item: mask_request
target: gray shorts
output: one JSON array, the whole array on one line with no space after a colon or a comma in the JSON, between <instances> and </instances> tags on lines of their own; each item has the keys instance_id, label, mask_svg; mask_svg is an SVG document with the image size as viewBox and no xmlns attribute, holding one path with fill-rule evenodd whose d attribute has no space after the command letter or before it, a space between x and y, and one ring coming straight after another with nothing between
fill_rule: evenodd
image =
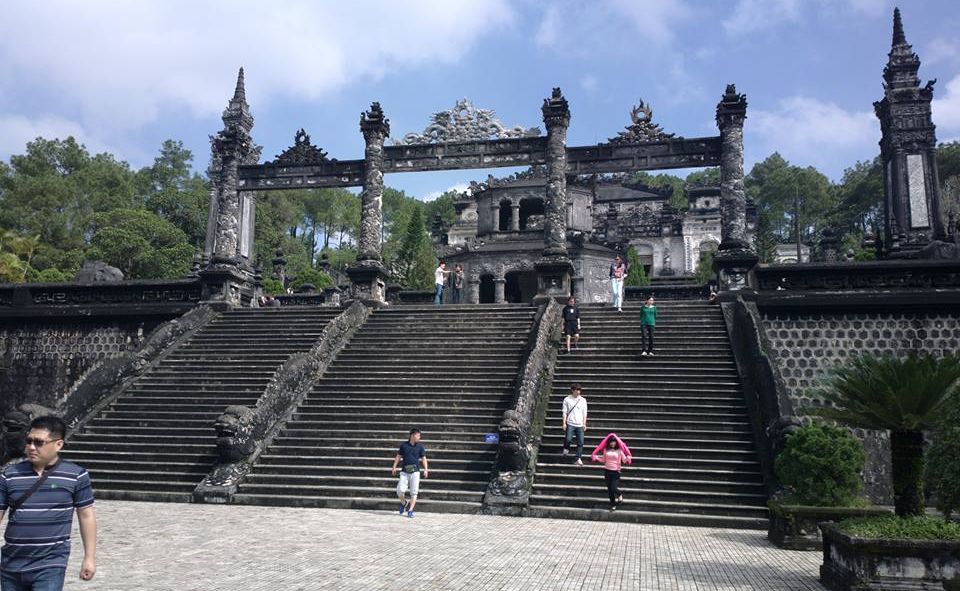
<instances>
[{"instance_id":1,"label":"gray shorts","mask_svg":"<svg viewBox=\"0 0 960 591\"><path fill-rule=\"evenodd\" d=\"M397 488L398 496L402 497L409 489L410 497L413 498L417 498L419 490L420 471L411 473L400 472Z\"/></svg>"}]
</instances>

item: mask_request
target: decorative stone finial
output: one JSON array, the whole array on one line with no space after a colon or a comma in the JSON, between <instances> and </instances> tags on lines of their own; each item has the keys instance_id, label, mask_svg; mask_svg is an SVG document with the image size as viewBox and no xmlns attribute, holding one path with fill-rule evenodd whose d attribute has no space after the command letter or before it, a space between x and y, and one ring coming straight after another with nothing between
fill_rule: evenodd
<instances>
[{"instance_id":1,"label":"decorative stone finial","mask_svg":"<svg viewBox=\"0 0 960 591\"><path fill-rule=\"evenodd\" d=\"M232 100L236 102L246 102L245 91L244 68L240 67L236 85L235 89L235 93Z\"/></svg>"},{"instance_id":2,"label":"decorative stone finial","mask_svg":"<svg viewBox=\"0 0 960 591\"><path fill-rule=\"evenodd\" d=\"M893 32L892 46L902 45L906 45L907 43L902 25L901 14L898 7L895 7L894 11Z\"/></svg>"},{"instance_id":3,"label":"decorative stone finial","mask_svg":"<svg viewBox=\"0 0 960 591\"><path fill-rule=\"evenodd\" d=\"M732 122L738 119L742 122L746 115L747 104L746 95L737 93L735 84L727 84L724 95L722 97L716 111L716 119L718 126L722 129L725 124Z\"/></svg>"},{"instance_id":4,"label":"decorative stone finial","mask_svg":"<svg viewBox=\"0 0 960 591\"><path fill-rule=\"evenodd\" d=\"M552 91L551 97L544 100L542 110L544 122L548 129L552 126L557 125L569 125L570 113L568 102L563 96L560 87L555 87Z\"/></svg>"},{"instance_id":5,"label":"decorative stone finial","mask_svg":"<svg viewBox=\"0 0 960 591\"><path fill-rule=\"evenodd\" d=\"M377 132L382 133L385 137L389 135L390 129L389 121L385 116L381 106L379 102L373 102L369 110L361 113L360 125L362 133L373 132Z\"/></svg>"}]
</instances>

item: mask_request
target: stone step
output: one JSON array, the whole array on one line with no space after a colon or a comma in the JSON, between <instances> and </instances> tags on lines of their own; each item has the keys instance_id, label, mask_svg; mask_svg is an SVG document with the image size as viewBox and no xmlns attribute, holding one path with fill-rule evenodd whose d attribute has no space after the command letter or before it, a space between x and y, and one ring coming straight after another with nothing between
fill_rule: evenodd
<instances>
[{"instance_id":1,"label":"stone step","mask_svg":"<svg viewBox=\"0 0 960 591\"><path fill-rule=\"evenodd\" d=\"M379 508L391 508L396 512L398 506L396 494L396 478L392 485L379 487L346 487L339 485L293 485L278 483L241 484L239 493L234 497L234 502L243 503L245 499L267 495L274 495L296 500L283 503L299 506L320 506L307 504L311 498L334 497L341 497L348 494L361 498L365 497L374 501ZM482 501L484 491L468 490L464 491L431 489L427 484L430 480L422 480L415 511L428 511L429 503L440 501L451 501L463 503L475 503L479 513L479 505Z\"/></svg>"},{"instance_id":2,"label":"stone step","mask_svg":"<svg viewBox=\"0 0 960 591\"><path fill-rule=\"evenodd\" d=\"M362 388L326 388L318 386L308 397L304 404L322 404L328 399L343 400L367 400L393 397L394 400L405 401L414 399L429 402L454 400L460 398L451 398L452 392L448 389L428 391L418 387L405 386L401 387L378 386L366 386ZM460 386L456 391L468 394L464 399L471 401L481 402L485 404L492 403L512 402L514 398L513 388L502 388L498 390L484 387Z\"/></svg>"},{"instance_id":3,"label":"stone step","mask_svg":"<svg viewBox=\"0 0 960 591\"><path fill-rule=\"evenodd\" d=\"M92 471L90 471L91 480L96 497L101 497L100 492L105 489L133 491L178 493L191 493L203 479L203 475L184 473L160 472L149 473L117 472L114 477Z\"/></svg>"},{"instance_id":4,"label":"stone step","mask_svg":"<svg viewBox=\"0 0 960 591\"><path fill-rule=\"evenodd\" d=\"M165 492L155 491L117 490L101 487L95 487L95 495L97 499L145 502L157 502L188 503L192 502L192 489L188 492Z\"/></svg>"},{"instance_id":5,"label":"stone step","mask_svg":"<svg viewBox=\"0 0 960 591\"><path fill-rule=\"evenodd\" d=\"M275 440L276 445L302 445L304 449L314 449L318 447L328 447L342 441L344 446L347 440L358 440L390 442L397 442L396 445L407 439L410 426L399 427L378 425L352 428L329 425L325 429L319 430L313 427L305 428L291 421ZM496 444L486 444L484 438L485 433L473 431L454 431L446 430L430 431L423 429L425 438L421 441L427 446L448 445L468 445L475 449L496 449Z\"/></svg>"},{"instance_id":6,"label":"stone step","mask_svg":"<svg viewBox=\"0 0 960 591\"><path fill-rule=\"evenodd\" d=\"M733 504L685 502L670 500L661 501L655 500L639 500L629 499L625 497L624 501L617 509L616 513L635 511L650 512L661 512L677 514L688 514L761 519L767 519L767 507ZM571 497L567 495L531 494L530 499L531 507L560 505L565 507L586 509L607 508L609 504L605 489L601 488L594 497Z\"/></svg>"},{"instance_id":7,"label":"stone step","mask_svg":"<svg viewBox=\"0 0 960 591\"><path fill-rule=\"evenodd\" d=\"M136 462L153 463L158 469L168 464L179 464L191 465L195 464L210 465L216 462L217 456L212 447L208 449L209 453L196 453L192 454L163 451L148 453L141 451L109 450L109 457L104 457L107 452L100 448L94 449L82 449L74 448L72 440L70 447L64 449L62 456L86 466L92 462L113 462L120 467L128 462Z\"/></svg>"},{"instance_id":8,"label":"stone step","mask_svg":"<svg viewBox=\"0 0 960 591\"><path fill-rule=\"evenodd\" d=\"M234 496L232 503L247 505L292 506L315 508L328 508L362 510L390 511L395 512L398 506L396 499L388 500L379 494L372 497L333 496L337 491L332 491L331 496L325 496L285 494L254 494L242 492ZM416 506L416 513L450 513L475 514L480 512L482 495L466 495L467 501L452 501L441 498L422 490ZM339 491L340 496L353 491Z\"/></svg>"},{"instance_id":9,"label":"stone step","mask_svg":"<svg viewBox=\"0 0 960 591\"><path fill-rule=\"evenodd\" d=\"M443 376L418 375L411 371L406 377L397 377L386 383L378 377L341 377L337 376L325 377L318 383L317 388L341 388L360 389L364 386L395 388L405 386L410 386L423 389L430 388L443 389L449 391L455 390L461 387L484 387L492 389L512 388L512 378L475 376L467 376L453 373Z\"/></svg>"},{"instance_id":10,"label":"stone step","mask_svg":"<svg viewBox=\"0 0 960 591\"><path fill-rule=\"evenodd\" d=\"M161 405L169 408L183 405L188 409L193 405L218 407L222 410L232 404L251 406L255 405L259 397L256 393L247 397L233 396L225 396L221 397L211 396L198 397L185 395L179 391L174 394L157 396L149 392L131 393L124 394L115 404L127 404L136 405L140 404L151 405Z\"/></svg>"},{"instance_id":11,"label":"stone step","mask_svg":"<svg viewBox=\"0 0 960 591\"><path fill-rule=\"evenodd\" d=\"M380 420L374 425L360 417L353 417L357 419L352 421L340 420L335 423L323 420L314 421L301 419L288 422L289 429L306 430L319 430L323 429L331 433L338 431L351 431L359 429L368 429L372 426L376 426L378 430L408 431L411 426L409 420ZM477 433L482 437L483 433L496 432L498 421L483 422L479 421L467 421L460 417L453 417L451 421L437 422L434 416L428 421L422 421L415 425L424 432L429 432L432 438L441 433Z\"/></svg>"},{"instance_id":12,"label":"stone step","mask_svg":"<svg viewBox=\"0 0 960 591\"><path fill-rule=\"evenodd\" d=\"M765 507L767 498L765 494L751 494L732 492L707 492L699 491L650 489L629 484L621 478L620 487L625 502L668 502L746 506L754 508ZM538 480L533 490L533 495L567 496L575 506L578 501L586 499L593 501L600 499L609 503L602 474L591 478L589 482L577 483L574 487L568 483L548 484Z\"/></svg>"},{"instance_id":13,"label":"stone step","mask_svg":"<svg viewBox=\"0 0 960 591\"><path fill-rule=\"evenodd\" d=\"M666 444L653 447L633 445L628 441L627 443L635 462L651 458L657 461L668 460L674 458L686 461L707 460L725 460L756 463L758 458L754 449L733 449L711 446L707 447L707 442L703 442L702 446L697 448L685 447L672 447ZM568 459L561 455L559 445L542 449L537 459L544 463L562 463ZM588 459L596 444L589 447L585 444L584 453Z\"/></svg>"},{"instance_id":14,"label":"stone step","mask_svg":"<svg viewBox=\"0 0 960 591\"><path fill-rule=\"evenodd\" d=\"M469 382L475 381L477 373L473 372L465 372L458 364L454 367L438 367L434 365L427 365L416 367L409 367L404 371L379 367L352 370L338 367L331 367L324 375L324 381L345 379L370 380L376 379L387 380L428 379L446 379L454 383L459 383L457 379ZM501 380L511 381L517 376L517 369L509 367L487 368L482 372L483 380Z\"/></svg>"},{"instance_id":15,"label":"stone step","mask_svg":"<svg viewBox=\"0 0 960 591\"><path fill-rule=\"evenodd\" d=\"M612 512L608 511L606 506L599 505L592 508L567 507L562 505L562 497L540 497L545 504L541 506L533 506L524 511L524 515L541 518L630 523L678 526L761 530L768 530L768 518L757 518L685 513L657 512L623 509Z\"/></svg>"},{"instance_id":16,"label":"stone step","mask_svg":"<svg viewBox=\"0 0 960 591\"><path fill-rule=\"evenodd\" d=\"M313 410L309 409L297 409L292 420L302 424L320 424L324 422L325 417L329 417L330 421L343 421L348 418L362 419L369 424L377 424L403 422L415 422L423 425L425 421L435 422L442 421L459 424L482 425L497 425L502 418L503 412L495 410L486 412L479 410L457 412L453 409L424 409L419 412L409 409L392 412L385 410L377 412L359 412L349 409L343 409L336 411L318 408Z\"/></svg>"},{"instance_id":17,"label":"stone step","mask_svg":"<svg viewBox=\"0 0 960 591\"><path fill-rule=\"evenodd\" d=\"M344 449L335 447L331 447L316 453L307 455L302 453L291 454L275 452L272 445L269 452L260 456L260 463L282 465L292 469L298 469L303 466L314 468L322 466L364 465L382 468L385 460L390 467L399 446L383 446L381 442L372 442L370 447ZM487 470L496 457L496 452L492 450L448 450L431 446L427 454L431 466L436 462L440 462L444 465L461 462L476 465L487 465Z\"/></svg>"},{"instance_id":18,"label":"stone step","mask_svg":"<svg viewBox=\"0 0 960 591\"><path fill-rule=\"evenodd\" d=\"M115 456L111 454L102 453L95 457L86 457L81 460L79 456L69 455L68 459L79 462L95 476L109 479L113 478L113 474L126 472L131 474L156 473L171 473L199 475L201 478L207 474L215 462L216 457L205 458L192 461L169 461L159 462L142 459L133 459L123 456Z\"/></svg>"},{"instance_id":19,"label":"stone step","mask_svg":"<svg viewBox=\"0 0 960 591\"><path fill-rule=\"evenodd\" d=\"M629 468L630 474L638 478L700 481L708 479L717 479L726 482L738 482L750 485L755 485L763 482L758 466L752 469L740 468L732 466L724 466L709 468L681 467L645 466L634 463ZM538 478L547 474L558 475L562 477L571 477L585 474L584 470L589 470L586 463L582 466L576 466L570 460L560 464L541 462L537 463Z\"/></svg>"},{"instance_id":20,"label":"stone step","mask_svg":"<svg viewBox=\"0 0 960 591\"><path fill-rule=\"evenodd\" d=\"M438 412L451 411L500 416L506 410L514 406L509 401L481 404L476 401L468 400L405 400L383 397L385 398L364 398L354 401L347 399L338 399L332 402L316 401L303 403L298 409L297 413L317 413L330 412L335 414L348 413L364 416L374 412L400 414L410 411L425 411Z\"/></svg>"},{"instance_id":21,"label":"stone step","mask_svg":"<svg viewBox=\"0 0 960 591\"><path fill-rule=\"evenodd\" d=\"M744 494L751 496L750 504L766 504L765 487L761 481L753 483L735 480L680 478L655 478L635 475L631 466L625 466L621 476L620 487L624 489L643 490L650 494L654 494L658 491L701 493L715 493ZM590 494L595 494L594 488L598 482L603 486L603 475L598 464L596 469L587 469L586 464L579 474L570 476L552 474L538 476L536 483L537 487L552 487L575 481L583 483L583 490Z\"/></svg>"},{"instance_id":22,"label":"stone step","mask_svg":"<svg viewBox=\"0 0 960 591\"><path fill-rule=\"evenodd\" d=\"M583 394L589 401L596 400L616 401L621 397L627 395L644 395L681 396L685 395L696 396L702 396L721 395L726 397L742 395L739 386L728 385L720 386L713 384L702 384L690 388L688 383L675 381L667 382L660 381L656 383L648 383L643 387L624 390L616 386L604 385L594 385L588 388L583 387ZM566 383L554 381L550 404L560 405L564 397L569 393L569 385L577 382L572 379Z\"/></svg>"},{"instance_id":23,"label":"stone step","mask_svg":"<svg viewBox=\"0 0 960 591\"><path fill-rule=\"evenodd\" d=\"M317 433L313 431L298 432L295 428L283 431L274 441L270 448L272 453L281 453L285 455L304 454L309 450L313 453L323 453L330 449L341 449L351 450L373 446L384 446L396 451L400 444L407 439L407 431L374 431L366 433L362 432L339 436L332 436L326 433ZM428 453L435 453L439 451L458 452L496 453L497 448L496 444L488 444L482 438L472 437L459 437L455 434L441 434L437 437L429 433L429 438L423 440L428 447Z\"/></svg>"},{"instance_id":24,"label":"stone step","mask_svg":"<svg viewBox=\"0 0 960 591\"><path fill-rule=\"evenodd\" d=\"M589 424L595 428L600 425L616 424L625 426L629 426L642 423L652 419L678 421L708 418L710 420L721 420L725 422L731 422L748 423L747 418L743 409L732 408L723 410L714 410L699 412L693 408L670 410L649 406L630 405L630 408L624 408L619 411L613 411L589 412ZM558 423L562 421L562 412L558 403L553 412L547 412L547 421Z\"/></svg>"},{"instance_id":25,"label":"stone step","mask_svg":"<svg viewBox=\"0 0 960 591\"><path fill-rule=\"evenodd\" d=\"M247 475L241 488L247 490L263 485L301 486L308 490L320 487L339 487L343 490L371 489L396 490L397 476L391 476L390 463L382 470L371 470L367 468L352 470L348 467L338 467L336 471L325 473L305 473L305 469L300 466L295 474L276 466L259 466L257 471ZM454 470L443 472L431 469L427 480L421 476L421 489L429 488L433 492L450 492L456 494L466 492L485 492L489 476L489 469L477 472L465 472ZM275 469L277 473L265 471Z\"/></svg>"}]
</instances>

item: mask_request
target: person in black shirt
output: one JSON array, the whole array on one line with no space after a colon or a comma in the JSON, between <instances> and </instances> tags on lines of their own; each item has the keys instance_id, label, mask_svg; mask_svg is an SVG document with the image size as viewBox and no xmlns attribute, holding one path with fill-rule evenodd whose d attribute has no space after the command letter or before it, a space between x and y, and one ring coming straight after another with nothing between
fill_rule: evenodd
<instances>
[{"instance_id":1,"label":"person in black shirt","mask_svg":"<svg viewBox=\"0 0 960 591\"><path fill-rule=\"evenodd\" d=\"M401 470L397 488L397 492L400 502L400 514L407 513L407 517L413 518L419 489L420 474L422 465L423 478L428 478L428 464L425 447L420 443L421 433L420 429L412 428L409 433L409 439L401 444L395 457L391 474L396 477L399 467ZM410 501L406 501L405 497L408 490L410 494Z\"/></svg>"},{"instance_id":2,"label":"person in black shirt","mask_svg":"<svg viewBox=\"0 0 960 591\"><path fill-rule=\"evenodd\" d=\"M571 337L573 340L573 346L576 347L579 340L580 324L580 313L579 309L576 305L575 297L571 296L568 301L562 312L563 324L563 333L566 337L566 346L568 354L571 350Z\"/></svg>"}]
</instances>

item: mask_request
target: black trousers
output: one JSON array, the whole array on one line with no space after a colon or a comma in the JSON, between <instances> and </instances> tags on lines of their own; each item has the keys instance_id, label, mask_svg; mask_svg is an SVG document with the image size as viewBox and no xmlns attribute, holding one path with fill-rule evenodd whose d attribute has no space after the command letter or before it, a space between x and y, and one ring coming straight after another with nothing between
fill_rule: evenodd
<instances>
[{"instance_id":1,"label":"black trousers","mask_svg":"<svg viewBox=\"0 0 960 591\"><path fill-rule=\"evenodd\" d=\"M653 352L654 344L654 325L643 324L641 325L642 339L642 351Z\"/></svg>"},{"instance_id":2,"label":"black trousers","mask_svg":"<svg viewBox=\"0 0 960 591\"><path fill-rule=\"evenodd\" d=\"M608 493L608 495L611 505L615 504L616 500L620 495L619 484L621 473L618 471L613 471L604 469L604 478Z\"/></svg>"}]
</instances>

